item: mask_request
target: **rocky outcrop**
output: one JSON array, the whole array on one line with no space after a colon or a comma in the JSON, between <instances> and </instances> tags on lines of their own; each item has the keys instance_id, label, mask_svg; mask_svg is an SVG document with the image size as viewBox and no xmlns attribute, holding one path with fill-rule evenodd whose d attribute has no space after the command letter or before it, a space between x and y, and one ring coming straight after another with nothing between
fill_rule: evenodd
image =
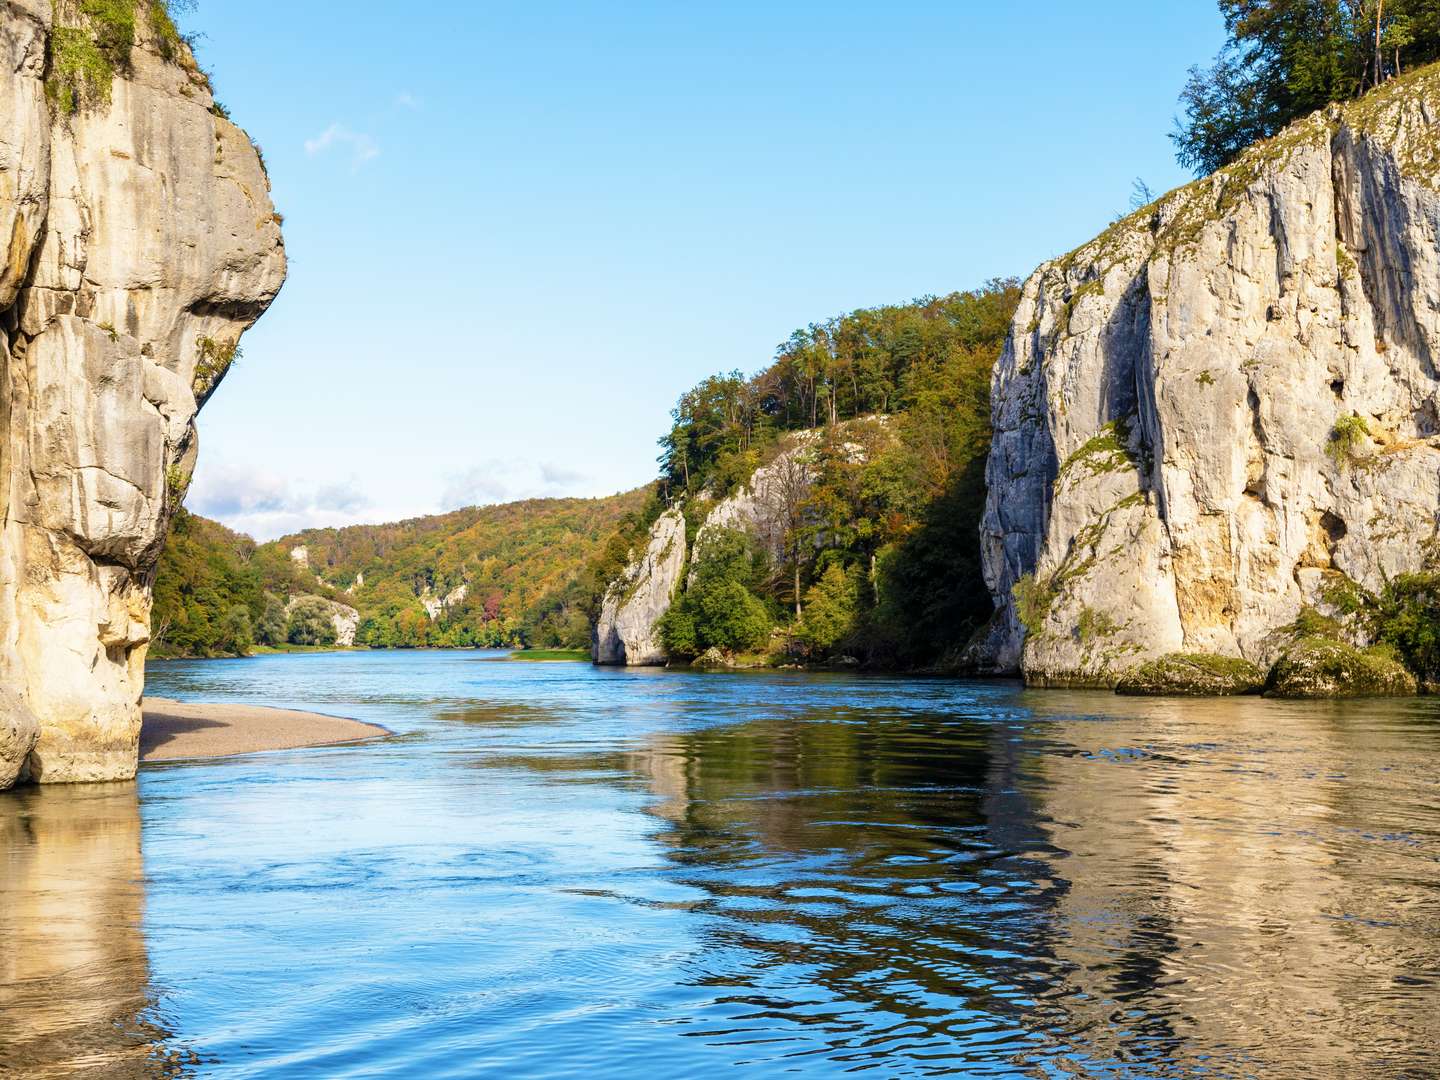
<instances>
[{"instance_id":1,"label":"rocky outcrop","mask_svg":"<svg viewBox=\"0 0 1440 1080\"><path fill-rule=\"evenodd\" d=\"M725 529L746 532L772 561L778 563L784 560L786 538L793 517L808 496L815 477L815 446L821 434L817 429L790 434L770 462L756 469L747 482L711 507L695 537L695 547L703 547L706 536Z\"/></svg>"},{"instance_id":2,"label":"rocky outcrop","mask_svg":"<svg viewBox=\"0 0 1440 1080\"><path fill-rule=\"evenodd\" d=\"M686 526L683 512L677 507L662 514L651 527L643 554L629 564L622 576L607 589L596 625L592 654L597 664L637 666L665 664L667 658L659 639L658 626L680 584L686 556Z\"/></svg>"},{"instance_id":3,"label":"rocky outcrop","mask_svg":"<svg viewBox=\"0 0 1440 1080\"><path fill-rule=\"evenodd\" d=\"M990 671L1022 671L1031 683L1110 686L1130 667L1175 651L1241 657L1266 667L1275 657L1275 632L1345 577L1375 592L1387 577L1420 568L1435 540L1440 491L1440 69L1428 67L1352 104L1315 115L1251 150L1224 170L1165 196L1075 252L1041 267L1028 279L993 385L994 430L982 540L985 571L998 611L971 658Z\"/></svg>"},{"instance_id":4,"label":"rocky outcrop","mask_svg":"<svg viewBox=\"0 0 1440 1080\"><path fill-rule=\"evenodd\" d=\"M31 779L47 782L117 779L135 773L152 576L170 515L183 493L197 455L194 417L233 359L239 335L265 310L283 282L286 261L261 159L242 130L215 113L207 83L182 41L161 39L153 21L137 14L135 46L104 94L71 112L46 100L57 17L86 34L94 31L71 5L42 0L9 0L0 12L0 220L7 252L0 274L0 402L3 409L0 522L0 684L8 689L0 761L12 761L25 710L38 720L38 736L24 763Z\"/></svg>"},{"instance_id":5,"label":"rocky outcrop","mask_svg":"<svg viewBox=\"0 0 1440 1080\"><path fill-rule=\"evenodd\" d=\"M348 648L354 646L361 619L357 609L315 594L296 594L289 599L284 609L287 620L293 615L297 607L303 606L315 608L322 611L333 627L335 635L335 645Z\"/></svg>"},{"instance_id":6,"label":"rocky outcrop","mask_svg":"<svg viewBox=\"0 0 1440 1080\"><path fill-rule=\"evenodd\" d=\"M1379 650L1360 650L1348 644L1322 638L1306 638L1298 642L1284 653L1272 668L1265 686L1266 696L1290 698L1316 698L1414 696L1418 690L1416 678L1392 657Z\"/></svg>"},{"instance_id":7,"label":"rocky outcrop","mask_svg":"<svg viewBox=\"0 0 1440 1080\"><path fill-rule=\"evenodd\" d=\"M432 622L438 619L449 609L463 603L468 595L468 584L462 583L440 597L427 589L420 598L422 606ZM363 575L357 575L357 584L363 584ZM346 589L347 593L353 591L353 589Z\"/></svg>"},{"instance_id":8,"label":"rocky outcrop","mask_svg":"<svg viewBox=\"0 0 1440 1080\"><path fill-rule=\"evenodd\" d=\"M1263 690L1267 674L1256 665L1237 657L1218 657L1201 654L1171 654L1128 669L1119 679L1115 691L1121 695L1140 696L1225 696L1257 694Z\"/></svg>"}]
</instances>

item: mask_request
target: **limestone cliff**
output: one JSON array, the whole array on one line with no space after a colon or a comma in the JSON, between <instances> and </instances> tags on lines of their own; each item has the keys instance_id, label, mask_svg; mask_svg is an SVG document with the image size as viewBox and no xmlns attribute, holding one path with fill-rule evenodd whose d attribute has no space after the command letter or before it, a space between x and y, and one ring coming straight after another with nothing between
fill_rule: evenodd
<instances>
[{"instance_id":1,"label":"limestone cliff","mask_svg":"<svg viewBox=\"0 0 1440 1080\"><path fill-rule=\"evenodd\" d=\"M57 45L99 33L73 6L44 0L3 0L0 13L0 227L8 254L0 270L0 480L0 708L0 786L23 770L35 781L54 782L124 778L135 773L144 659L149 635L150 585L170 514L184 490L196 457L195 415L233 358L238 337L264 311L283 283L286 261L261 159L244 132L221 116L184 42L161 36L153 20L136 14L133 47L92 101L72 102L63 91Z\"/></svg>"},{"instance_id":2,"label":"limestone cliff","mask_svg":"<svg viewBox=\"0 0 1440 1080\"><path fill-rule=\"evenodd\" d=\"M658 622L667 610L680 583L686 557L686 531L684 513L677 507L662 514L651 527L645 549L607 589L595 630L593 657L597 664L639 666L663 664L667 658L658 636Z\"/></svg>"},{"instance_id":3,"label":"limestone cliff","mask_svg":"<svg viewBox=\"0 0 1440 1080\"><path fill-rule=\"evenodd\" d=\"M596 628L594 654L597 664L653 665L666 663L669 659L659 639L658 624L681 589L680 578L687 560L684 514L677 508L666 513L652 527L645 551L637 554L620 578L608 589ZM775 566L787 559L785 548L818 471L816 448L824 432L816 429L790 433L781 440L774 455L733 492L709 505L693 538L690 553L704 548L706 537L724 529L746 533ZM843 423L844 452L856 460L865 457L867 441L886 434L889 421L885 416L872 416ZM686 586L694 583L693 565Z\"/></svg>"},{"instance_id":4,"label":"limestone cliff","mask_svg":"<svg viewBox=\"0 0 1440 1080\"><path fill-rule=\"evenodd\" d=\"M1277 630L1347 577L1372 590L1434 554L1440 497L1440 69L1429 67L1359 101L1301 121L1220 172L1165 196L1029 278L993 383L994 429L981 543L997 616L973 656L984 669L1023 672L1032 683L1112 685L1120 672L1150 658L1180 650L1271 661Z\"/></svg>"}]
</instances>

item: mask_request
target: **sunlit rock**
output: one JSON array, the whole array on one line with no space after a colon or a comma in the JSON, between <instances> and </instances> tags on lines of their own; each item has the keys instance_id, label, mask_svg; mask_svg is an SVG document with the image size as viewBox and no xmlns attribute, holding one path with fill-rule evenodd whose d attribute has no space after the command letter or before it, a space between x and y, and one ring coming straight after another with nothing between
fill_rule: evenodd
<instances>
[{"instance_id":1,"label":"sunlit rock","mask_svg":"<svg viewBox=\"0 0 1440 1080\"><path fill-rule=\"evenodd\" d=\"M1348 578L1374 592L1397 573L1421 569L1440 509L1440 380L1434 362L1440 351L1440 157L1440 67L1399 78L1363 100L1301 121L1223 170L1167 195L1062 259L1045 264L1028 279L993 384L994 429L982 539L985 573L998 611L971 658L983 670L1023 673L1031 683L1110 686L1129 668L1175 651L1239 657L1267 667L1274 659L1274 635L1330 582Z\"/></svg>"},{"instance_id":2,"label":"sunlit rock","mask_svg":"<svg viewBox=\"0 0 1440 1080\"><path fill-rule=\"evenodd\" d=\"M9 252L0 273L0 400L3 404L4 517L0 529L0 679L39 720L39 739L28 759L29 776L42 783L116 779L135 774L144 658L149 635L151 581L169 518L189 481L196 457L195 413L225 374L240 336L273 300L286 274L281 234L261 159L244 132L214 111L208 83L181 41L165 60L151 20L140 17L130 63L104 100L68 114L48 103L43 82L55 14L49 0L20 0L0 15L0 220Z\"/></svg>"}]
</instances>

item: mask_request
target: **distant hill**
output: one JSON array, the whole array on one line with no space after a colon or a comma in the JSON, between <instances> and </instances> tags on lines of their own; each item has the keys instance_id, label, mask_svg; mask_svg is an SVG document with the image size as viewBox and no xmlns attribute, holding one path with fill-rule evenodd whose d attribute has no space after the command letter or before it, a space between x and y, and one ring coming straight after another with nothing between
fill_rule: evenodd
<instances>
[{"instance_id":1,"label":"distant hill","mask_svg":"<svg viewBox=\"0 0 1440 1080\"><path fill-rule=\"evenodd\" d=\"M173 521L156 582L154 621L157 656L242 655L252 643L281 644L304 631L289 624L283 608L296 596L313 594L355 607L360 617L355 644L379 647L506 646L588 647L590 613L600 588L595 578L609 539L643 516L654 495L649 487L600 499L541 499L463 510L387 524L308 530L264 544L184 510Z\"/></svg>"}]
</instances>

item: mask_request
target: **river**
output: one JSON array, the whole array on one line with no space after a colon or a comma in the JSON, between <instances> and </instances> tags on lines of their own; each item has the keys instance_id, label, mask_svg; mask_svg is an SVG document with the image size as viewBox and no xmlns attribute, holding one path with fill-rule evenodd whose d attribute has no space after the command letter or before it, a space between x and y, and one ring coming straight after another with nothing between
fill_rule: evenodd
<instances>
[{"instance_id":1,"label":"river","mask_svg":"<svg viewBox=\"0 0 1440 1080\"><path fill-rule=\"evenodd\" d=\"M1431 699L1305 704L1246 699L1192 702L1023 689L1015 684L792 673L709 674L507 662L475 652L357 652L150 665L150 692L183 699L284 705L378 721L397 733L380 743L143 768L136 783L0 794L0 1076L671 1077L1427 1077L1440 1075L1440 705Z\"/></svg>"}]
</instances>

